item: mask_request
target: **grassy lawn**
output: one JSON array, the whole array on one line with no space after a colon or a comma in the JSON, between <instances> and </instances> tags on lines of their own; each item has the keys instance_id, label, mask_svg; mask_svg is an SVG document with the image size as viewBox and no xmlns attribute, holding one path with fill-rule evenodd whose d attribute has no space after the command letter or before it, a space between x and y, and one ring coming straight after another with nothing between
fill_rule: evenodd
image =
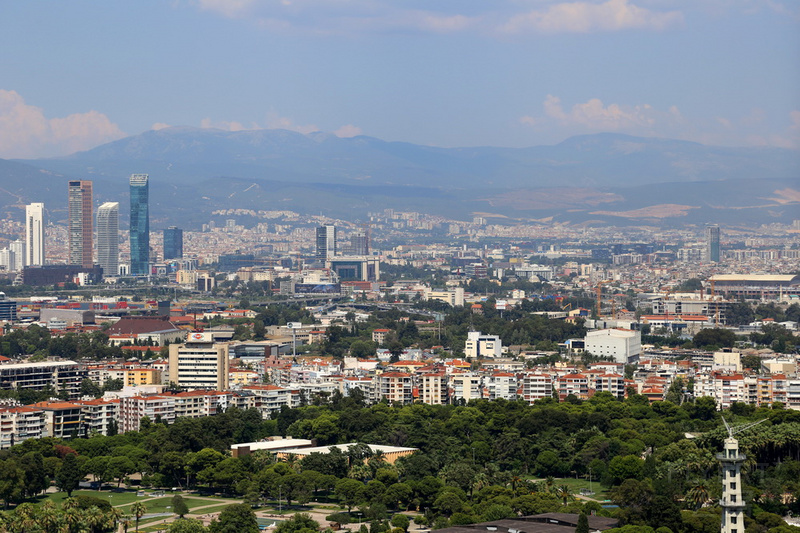
<instances>
[{"instance_id":1,"label":"grassy lawn","mask_svg":"<svg viewBox=\"0 0 800 533\"><path fill-rule=\"evenodd\" d=\"M156 513L172 512L172 496L166 496L142 502L147 508L147 514ZM212 503L202 499L184 497L184 501L187 505L191 513L193 508ZM132 502L131 504L122 506L119 508L125 513L131 513ZM143 498L139 498L139 500L143 500Z\"/></svg>"},{"instance_id":2,"label":"grassy lawn","mask_svg":"<svg viewBox=\"0 0 800 533\"><path fill-rule=\"evenodd\" d=\"M230 505L233 505L229 503L227 504L214 505L210 507L205 507L196 511L192 511L192 514L200 514L202 515L207 514L211 514L215 513L220 512ZM206 502L207 504L211 502Z\"/></svg>"},{"instance_id":3,"label":"grassy lawn","mask_svg":"<svg viewBox=\"0 0 800 533\"><path fill-rule=\"evenodd\" d=\"M588 480L580 478L576 479L572 478L564 478L557 480L557 484L564 484L569 486L575 493L579 494L581 489L589 489L590 485ZM597 480L592 480L591 487L595 494L590 496L591 498L602 501L608 499L609 497L604 488Z\"/></svg>"},{"instance_id":4,"label":"grassy lawn","mask_svg":"<svg viewBox=\"0 0 800 533\"><path fill-rule=\"evenodd\" d=\"M73 497L79 495L95 497L110 502L112 506L131 504L136 501L144 499L144 497L136 497L136 491L113 492L105 491L78 490L73 492ZM67 498L66 492L57 492L46 495L48 496L37 501L48 499L59 505Z\"/></svg>"},{"instance_id":5,"label":"grassy lawn","mask_svg":"<svg viewBox=\"0 0 800 533\"><path fill-rule=\"evenodd\" d=\"M574 494L580 494L580 489L589 489L590 485L588 479L578 478L556 478L553 485L556 487L563 485L567 485ZM591 487L595 494L587 497L602 501L609 498L609 497L604 488L598 481L593 480L591 486ZM543 479L538 479L535 481L546 481Z\"/></svg>"}]
</instances>

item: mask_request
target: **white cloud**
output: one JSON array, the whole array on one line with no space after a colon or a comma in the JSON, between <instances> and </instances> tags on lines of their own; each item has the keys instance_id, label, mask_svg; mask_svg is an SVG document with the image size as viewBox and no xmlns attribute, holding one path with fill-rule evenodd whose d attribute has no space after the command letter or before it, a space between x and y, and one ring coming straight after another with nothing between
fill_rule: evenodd
<instances>
[{"instance_id":1,"label":"white cloud","mask_svg":"<svg viewBox=\"0 0 800 533\"><path fill-rule=\"evenodd\" d=\"M171 127L171 125L164 123L160 122L156 122L158 123L154 123L151 127L151 130L156 131L163 129L165 129Z\"/></svg>"},{"instance_id":2,"label":"white cloud","mask_svg":"<svg viewBox=\"0 0 800 533\"><path fill-rule=\"evenodd\" d=\"M92 148L100 144L124 137L125 133L105 115L94 110L84 113L75 113L62 118L48 119L40 108L26 104L22 96L15 91L0 90L0 157L9 158L30 158L63 155Z\"/></svg>"},{"instance_id":3,"label":"white cloud","mask_svg":"<svg viewBox=\"0 0 800 533\"><path fill-rule=\"evenodd\" d=\"M197 0L197 4L201 9L211 11L217 12L227 17L232 18L243 16L255 3L255 0Z\"/></svg>"},{"instance_id":4,"label":"white cloud","mask_svg":"<svg viewBox=\"0 0 800 533\"><path fill-rule=\"evenodd\" d=\"M535 0L536 9L529 10L530 3L517 0L497 0L481 4L469 3L402 2L381 0L194 0L194 4L203 10L218 13L225 17L250 21L269 31L305 31L317 34L348 34L366 32L397 31L418 31L434 33L449 33L473 30L510 34L531 32L548 33L610 31L633 29L660 30L683 23L683 14L676 10L669 11L652 9L635 4L630 0L585 0L569 2L555 0ZM646 3L654 4L653 0L636 0L639 4ZM693 4L689 3L685 8L691 8Z\"/></svg>"},{"instance_id":5,"label":"white cloud","mask_svg":"<svg viewBox=\"0 0 800 533\"><path fill-rule=\"evenodd\" d=\"M772 131L765 112L758 107L737 118L713 116L707 118L685 117L675 105L664 110L647 103L632 105L617 103L605 103L597 97L566 107L558 96L548 95L543 102L541 115L523 115L517 120L531 131L549 136L565 137L598 132L616 132L638 136L680 139L712 145L733 146L769 146L800 149L800 110L791 111L787 116L788 121L782 130Z\"/></svg>"},{"instance_id":6,"label":"white cloud","mask_svg":"<svg viewBox=\"0 0 800 533\"><path fill-rule=\"evenodd\" d=\"M564 125L581 126L589 130L600 131L623 131L652 129L661 120L662 122L669 117L680 119L680 113L674 105L668 112L658 112L648 104L625 106L614 103L606 105L599 99L594 98L582 103L575 104L568 112L564 110L558 97L549 94L543 104L544 112L547 118L557 121Z\"/></svg>"},{"instance_id":7,"label":"white cloud","mask_svg":"<svg viewBox=\"0 0 800 533\"><path fill-rule=\"evenodd\" d=\"M297 124L292 118L280 116L279 114L273 112L267 115L264 126L254 122L247 125L237 121L216 121L209 118L201 119L200 128L210 128L228 131L260 130L265 129L280 129L292 131L303 134L307 134L322 131L316 124ZM333 134L342 138L358 136L362 134L362 129L352 124L346 124L333 131ZM160 129L155 126L169 127L166 124L156 123L152 129Z\"/></svg>"},{"instance_id":8,"label":"white cloud","mask_svg":"<svg viewBox=\"0 0 800 533\"><path fill-rule=\"evenodd\" d=\"M351 124L346 125L342 126L333 132L337 137L343 138L347 138L362 135L362 130L358 127Z\"/></svg>"},{"instance_id":9,"label":"white cloud","mask_svg":"<svg viewBox=\"0 0 800 533\"><path fill-rule=\"evenodd\" d=\"M630 29L641 29L662 30L683 22L683 16L679 11L657 12L635 5L626 0L609 0L603 3L575 2L554 4L543 10L535 10L514 15L499 29L503 33L519 33L529 31L535 31L545 33L585 33L599 31L616 31Z\"/></svg>"},{"instance_id":10,"label":"white cloud","mask_svg":"<svg viewBox=\"0 0 800 533\"><path fill-rule=\"evenodd\" d=\"M219 129L229 131L239 131L250 130L263 129L255 123L253 123L248 127L237 121L213 121L209 118L205 118L201 120L201 128L210 129L208 128Z\"/></svg>"},{"instance_id":11,"label":"white cloud","mask_svg":"<svg viewBox=\"0 0 800 533\"><path fill-rule=\"evenodd\" d=\"M295 124L292 118L285 117L281 117L274 113L270 113L267 118L266 125L267 123L267 129L284 129L304 134L315 132L320 130L317 126L312 124L304 125Z\"/></svg>"}]
</instances>

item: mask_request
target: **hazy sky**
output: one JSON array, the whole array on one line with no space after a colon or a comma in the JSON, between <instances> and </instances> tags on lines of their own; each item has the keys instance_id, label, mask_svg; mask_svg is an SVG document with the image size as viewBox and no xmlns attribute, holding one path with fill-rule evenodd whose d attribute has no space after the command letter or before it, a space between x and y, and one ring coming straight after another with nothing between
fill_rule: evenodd
<instances>
[{"instance_id":1,"label":"hazy sky","mask_svg":"<svg viewBox=\"0 0 800 533\"><path fill-rule=\"evenodd\" d=\"M307 0L181 0L71 1L4 1L0 7L0 157L35 157L67 153L170 124L231 129L286 128L302 132L323 131L442 146L524 146L556 143L572 135L608 131L740 146L767 145L800 148L800 3L796 0Z\"/></svg>"}]
</instances>

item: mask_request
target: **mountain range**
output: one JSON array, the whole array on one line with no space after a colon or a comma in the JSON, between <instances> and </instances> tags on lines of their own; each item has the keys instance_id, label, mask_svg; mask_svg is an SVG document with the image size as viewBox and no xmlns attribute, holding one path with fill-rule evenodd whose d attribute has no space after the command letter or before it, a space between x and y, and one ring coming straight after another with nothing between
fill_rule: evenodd
<instances>
[{"instance_id":1,"label":"mountain range","mask_svg":"<svg viewBox=\"0 0 800 533\"><path fill-rule=\"evenodd\" d=\"M53 221L66 220L66 180L93 179L97 201L120 201L124 222L128 196L128 175L147 172L151 178L152 227L175 224L191 229L209 220L213 209L286 210L354 219L385 208L423 212L467 220L476 214L507 221L546 220L575 223L676 225L705 223L746 224L789 221L800 216L800 151L776 148L736 148L709 146L691 142L603 133L570 138L556 145L524 148L445 148L386 141L364 136L341 138L325 133L302 134L285 130L228 131L182 127L173 127L133 136L64 157L30 160L0 160L0 206L7 216L18 216L25 202L44 201Z\"/></svg>"}]
</instances>

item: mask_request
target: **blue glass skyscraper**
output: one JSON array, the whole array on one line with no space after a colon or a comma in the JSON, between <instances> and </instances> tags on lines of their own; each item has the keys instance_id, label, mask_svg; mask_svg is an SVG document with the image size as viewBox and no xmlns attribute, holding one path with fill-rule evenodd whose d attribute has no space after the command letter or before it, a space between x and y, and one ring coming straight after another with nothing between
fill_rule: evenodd
<instances>
[{"instance_id":1,"label":"blue glass skyscraper","mask_svg":"<svg viewBox=\"0 0 800 533\"><path fill-rule=\"evenodd\" d=\"M133 174L130 178L130 275L146 275L150 273L149 268L149 180L148 174Z\"/></svg>"}]
</instances>

